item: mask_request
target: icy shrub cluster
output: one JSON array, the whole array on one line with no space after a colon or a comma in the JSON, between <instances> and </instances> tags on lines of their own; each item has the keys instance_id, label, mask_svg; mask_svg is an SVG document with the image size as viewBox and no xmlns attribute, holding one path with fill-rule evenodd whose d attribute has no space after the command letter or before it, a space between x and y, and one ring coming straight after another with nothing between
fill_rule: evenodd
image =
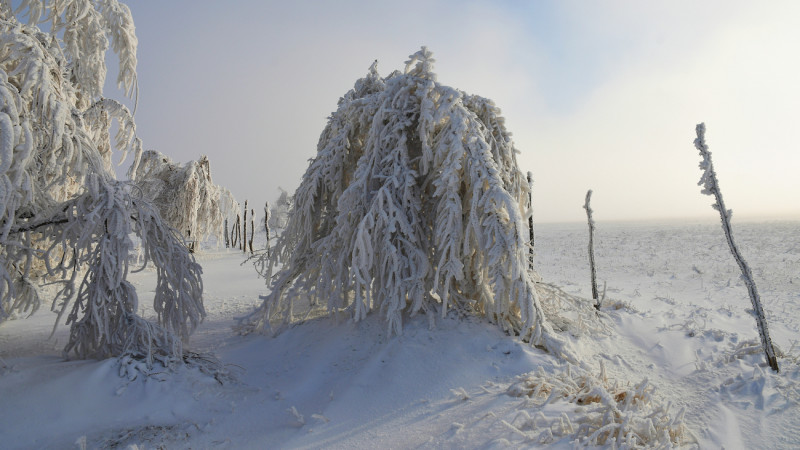
<instances>
[{"instance_id":1,"label":"icy shrub cluster","mask_svg":"<svg viewBox=\"0 0 800 450\"><path fill-rule=\"evenodd\" d=\"M655 389L646 379L635 385L623 385L608 378L603 365L599 376L572 365L567 365L566 371L559 373L546 373L543 369L520 376L517 381L508 388L507 394L516 397L525 397L521 411L510 421L502 423L530 443L548 444L564 438L579 446L602 446L616 448L663 448L692 443L694 439L683 422L683 409L674 415L670 415L670 405L663 406L653 396ZM563 412L557 415L546 415L541 409L546 405ZM545 399L537 404L536 399Z\"/></svg>"}]
</instances>

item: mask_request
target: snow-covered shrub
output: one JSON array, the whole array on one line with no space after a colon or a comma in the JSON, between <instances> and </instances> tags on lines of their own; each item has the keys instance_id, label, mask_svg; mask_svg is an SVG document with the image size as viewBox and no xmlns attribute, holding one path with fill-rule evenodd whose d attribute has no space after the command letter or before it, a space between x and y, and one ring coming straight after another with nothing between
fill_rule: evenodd
<instances>
[{"instance_id":1,"label":"snow-covered shrub","mask_svg":"<svg viewBox=\"0 0 800 450\"><path fill-rule=\"evenodd\" d=\"M144 151L139 163L132 172L132 177L145 197L157 207L160 215L169 225L182 233L190 243L200 242L211 236L216 237L218 243L223 241L225 209L237 206L235 201L231 201L230 192L214 184L211 178L209 158L202 156L198 161L191 161L181 166L162 153L152 150Z\"/></svg>"},{"instance_id":2,"label":"snow-covered shrub","mask_svg":"<svg viewBox=\"0 0 800 450\"><path fill-rule=\"evenodd\" d=\"M575 366L567 365L566 371L559 373L547 373L540 367L538 372L532 372L521 376L506 390L509 396L526 398L519 413L509 421L503 421L504 425L526 439L526 443L549 444L566 437L576 446L601 446L613 448L669 448L694 442L694 438L683 422L683 409L676 414L670 414L670 405L661 405L654 396L655 388L646 379L634 385L620 383L608 378L602 365L599 376ZM549 404L562 411L574 411L575 414L563 412L556 415L546 415L542 410ZM574 404L569 408L564 408L561 403Z\"/></svg>"},{"instance_id":3,"label":"snow-covered shrub","mask_svg":"<svg viewBox=\"0 0 800 450\"><path fill-rule=\"evenodd\" d=\"M181 337L186 337L203 317L201 270L170 229L146 201L132 193L128 186L115 180L111 167L111 143L108 137L112 118L119 122L115 145L124 155L133 151L135 167L142 152L131 113L121 103L101 97L106 72L104 58L110 39L120 61L118 85L130 93L136 91L136 39L129 8L115 0L54 2L23 0L20 9L27 12L32 22L49 21L50 34L17 20L8 1L0 1L0 321L18 313L35 311L42 301L36 285L45 281L61 286L52 307L62 316L67 310L71 330L65 353L84 358L126 354L152 363L153 357L166 361L181 360ZM136 316L137 300L133 286L126 281L132 232L142 241L148 259L157 267L159 280L155 300L160 324L151 324Z\"/></svg>"},{"instance_id":4,"label":"snow-covered shrub","mask_svg":"<svg viewBox=\"0 0 800 450\"><path fill-rule=\"evenodd\" d=\"M296 191L286 228L277 241L265 274L271 281L271 292L259 310L249 317L249 329L270 328L272 320L292 321L301 307L323 306L330 312L347 311L357 322L374 310L385 316L390 332L402 333L403 313L446 313L451 309L487 317L509 332L563 355L566 347L544 319L536 287L528 268L527 179L517 166L515 147L494 102L438 83L432 70L434 59L425 47L409 57L404 73L396 72L382 79L373 63L368 74L341 98L319 139L318 150ZM282 265L274 279L271 271Z\"/></svg>"}]
</instances>

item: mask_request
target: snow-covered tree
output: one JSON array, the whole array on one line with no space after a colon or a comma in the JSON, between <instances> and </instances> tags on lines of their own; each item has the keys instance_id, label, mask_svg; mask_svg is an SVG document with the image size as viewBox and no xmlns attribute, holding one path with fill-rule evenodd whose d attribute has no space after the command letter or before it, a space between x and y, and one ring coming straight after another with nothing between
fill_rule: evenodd
<instances>
[{"instance_id":1,"label":"snow-covered tree","mask_svg":"<svg viewBox=\"0 0 800 450\"><path fill-rule=\"evenodd\" d=\"M133 178L146 199L150 200L158 209L160 215L169 225L182 233L190 243L200 242L211 236L216 237L218 242L223 242L224 209L234 206L235 202L230 201L230 192L214 184L211 177L210 164L207 156L202 156L198 161L191 161L181 166L162 153L149 149L143 153L140 161L133 172Z\"/></svg>"},{"instance_id":2,"label":"snow-covered tree","mask_svg":"<svg viewBox=\"0 0 800 450\"><path fill-rule=\"evenodd\" d=\"M201 268L151 206L129 186L116 180L111 168L110 126L113 118L119 122L114 147L125 154L134 153L134 167L142 153L131 112L119 102L101 97L106 71L104 58L110 42L120 61L118 85L130 94L136 91L136 38L129 8L115 0L66 0L58 2L23 0L17 11L27 12L31 26L19 22L8 0L0 0L0 321L22 313L33 313L43 301L38 286L42 281L59 286L52 307L62 317L66 312L71 334L64 353L82 358L126 355L152 363L154 357L166 362L182 359L181 342L203 318ZM158 279L154 303L160 322L152 325L136 315L138 300L133 286L127 280L132 232L141 239L146 258L156 266ZM36 24L47 21L49 33L42 32Z\"/></svg>"},{"instance_id":3,"label":"snow-covered tree","mask_svg":"<svg viewBox=\"0 0 800 450\"><path fill-rule=\"evenodd\" d=\"M357 322L374 310L385 316L390 332L401 334L403 315L421 313L445 315L450 309L486 317L510 333L562 355L571 353L560 337L554 333L543 314L533 272L528 270L527 179L517 166L515 147L494 102L438 83L432 70L434 59L425 46L407 60L405 70L382 78L373 63L368 74L340 99L319 140L317 152L294 195L294 203L286 229L277 241L265 274L271 282L271 293L245 323L244 330L269 329L277 322L290 323L302 307L325 306L330 313L348 311Z\"/></svg>"},{"instance_id":4,"label":"snow-covered tree","mask_svg":"<svg viewBox=\"0 0 800 450\"><path fill-rule=\"evenodd\" d=\"M285 190L279 186L280 194L273 207L269 209L268 225L273 235L279 235L288 225L289 214L294 204L294 197Z\"/></svg>"}]
</instances>

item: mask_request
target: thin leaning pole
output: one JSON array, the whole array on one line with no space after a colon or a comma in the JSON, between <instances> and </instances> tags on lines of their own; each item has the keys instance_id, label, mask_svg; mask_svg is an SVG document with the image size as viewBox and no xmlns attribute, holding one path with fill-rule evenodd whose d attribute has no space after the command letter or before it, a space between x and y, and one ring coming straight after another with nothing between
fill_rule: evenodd
<instances>
[{"instance_id":1,"label":"thin leaning pole","mask_svg":"<svg viewBox=\"0 0 800 450\"><path fill-rule=\"evenodd\" d=\"M590 206L590 201L593 190L589 189L586 195L584 209L586 209L589 229L589 245L588 245L590 265L592 290L592 294L596 310L600 311L600 301L597 288L596 275L595 260L593 246L593 238L595 226L592 216L592 210Z\"/></svg>"},{"instance_id":2,"label":"thin leaning pole","mask_svg":"<svg viewBox=\"0 0 800 450\"><path fill-rule=\"evenodd\" d=\"M714 195L716 202L711 206L720 213L722 225L731 253L739 266L752 303L753 308L756 315L756 320L762 345L764 349L767 361L770 366L775 372L780 372L772 342L769 333L765 315L751 270L739 251L734 241L730 219L733 211L726 209L714 169L710 152L705 142L705 124L701 123L696 126L696 132L697 138L693 141L703 159L699 166L704 173L698 184L703 186L702 194Z\"/></svg>"}]
</instances>

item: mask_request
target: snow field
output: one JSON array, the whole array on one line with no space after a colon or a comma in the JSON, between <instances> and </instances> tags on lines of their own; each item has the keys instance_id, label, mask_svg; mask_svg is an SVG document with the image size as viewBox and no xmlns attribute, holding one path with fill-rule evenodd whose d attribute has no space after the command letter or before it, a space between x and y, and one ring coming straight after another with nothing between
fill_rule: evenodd
<instances>
[{"instance_id":1,"label":"snow field","mask_svg":"<svg viewBox=\"0 0 800 450\"><path fill-rule=\"evenodd\" d=\"M746 291L717 224L598 224L595 237L598 283L607 285L603 311L597 318L573 302L590 297L586 224L536 226L536 265L543 279L543 307L548 317L561 310L561 319L552 319L554 327L569 337L583 361L576 367L502 333L497 327L474 319L438 318L432 331L425 316L407 319L401 336L388 336L385 322L375 314L356 324L345 318L320 318L293 326L276 337L235 335L233 317L251 312L266 288L237 251L216 251L202 255L207 316L187 347L193 351L215 353L240 382L221 384L191 368L146 377L116 361L62 361L60 351L66 331L62 325L48 341L54 315L44 308L32 317L0 325L0 434L6 448L126 448L134 445L140 448L491 448L528 447L571 448L575 445L664 446L673 443L702 448L795 448L800 442L800 372L797 343L799 322L800 223L734 224L735 237L757 280L774 342L782 352L780 375L766 367ZM143 317L152 318L153 273L146 270L131 277L139 292Z\"/></svg>"}]
</instances>

